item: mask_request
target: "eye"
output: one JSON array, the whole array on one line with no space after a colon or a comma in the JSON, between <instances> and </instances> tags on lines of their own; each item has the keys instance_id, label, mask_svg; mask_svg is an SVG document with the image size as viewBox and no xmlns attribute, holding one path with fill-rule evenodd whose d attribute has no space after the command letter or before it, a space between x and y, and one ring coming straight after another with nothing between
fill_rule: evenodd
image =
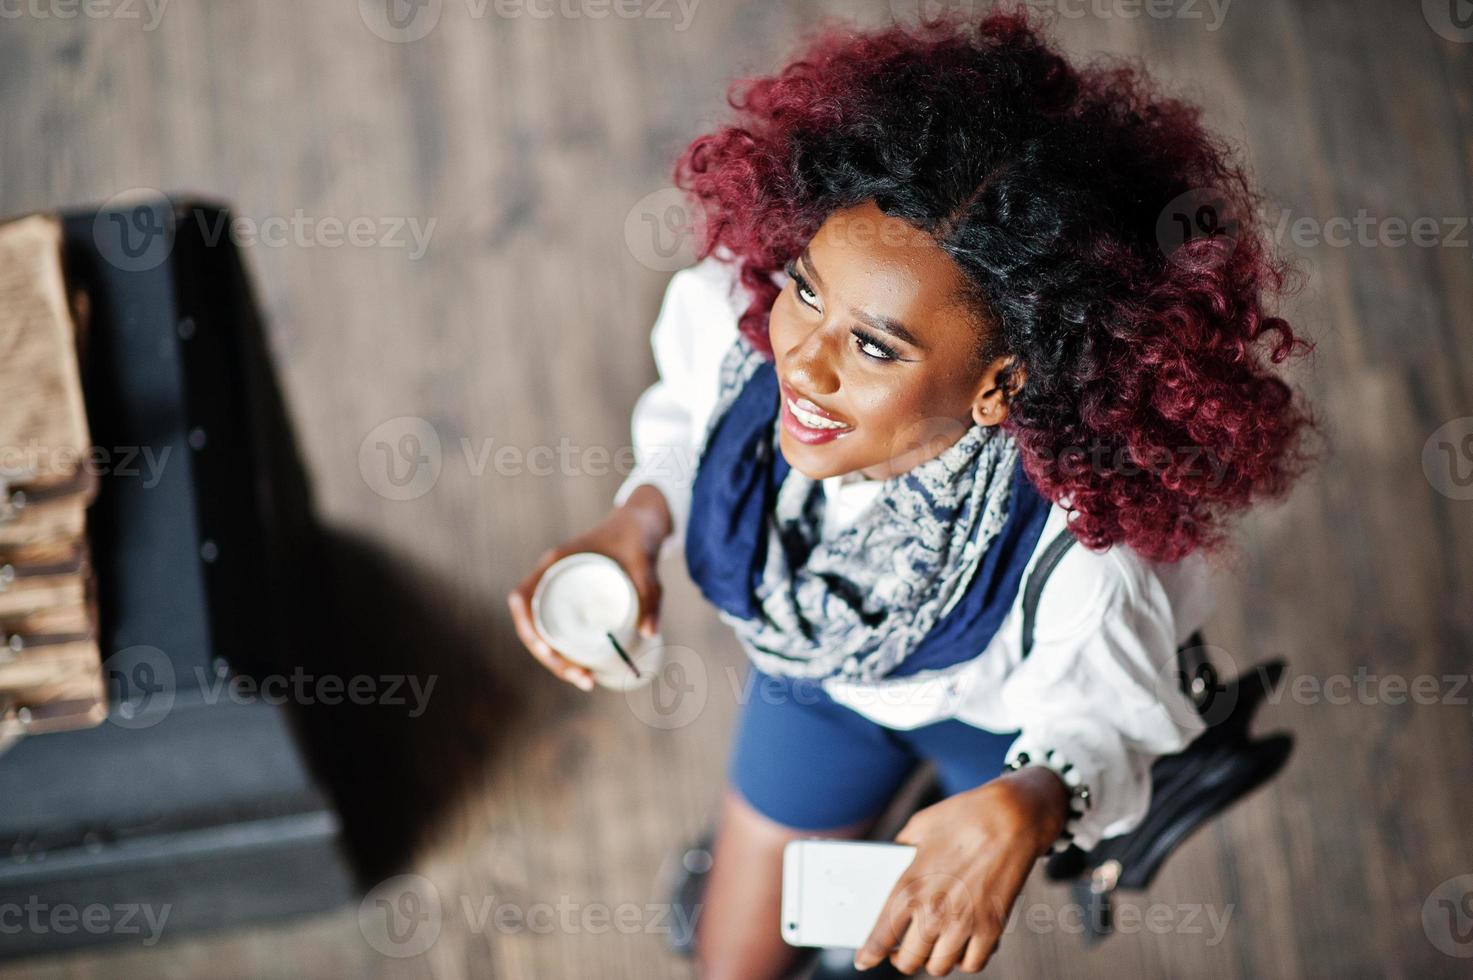
<instances>
[{"instance_id":1,"label":"eye","mask_svg":"<svg viewBox=\"0 0 1473 980\"><path fill-rule=\"evenodd\" d=\"M897 359L898 352L893 348L881 342L865 332L856 329L852 331L856 341L856 347L867 356L875 360L883 360L888 361Z\"/></svg>"},{"instance_id":2,"label":"eye","mask_svg":"<svg viewBox=\"0 0 1473 980\"><path fill-rule=\"evenodd\" d=\"M793 282L795 294L801 304L818 311L818 296L808 281L797 269L795 263L790 262L784 270Z\"/></svg>"}]
</instances>

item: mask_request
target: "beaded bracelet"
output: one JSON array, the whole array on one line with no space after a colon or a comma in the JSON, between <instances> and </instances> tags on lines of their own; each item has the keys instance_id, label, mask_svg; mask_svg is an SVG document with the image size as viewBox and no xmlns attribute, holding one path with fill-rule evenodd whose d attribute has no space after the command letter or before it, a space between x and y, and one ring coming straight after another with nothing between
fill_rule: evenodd
<instances>
[{"instance_id":1,"label":"beaded bracelet","mask_svg":"<svg viewBox=\"0 0 1473 980\"><path fill-rule=\"evenodd\" d=\"M1028 752L1019 752L1016 757L1006 762L1004 767L1006 771L1016 771L1030 764L1040 765L1053 771L1065 785L1069 792L1069 814L1061 833L1051 846L1051 853L1060 853L1066 850L1072 842L1080 820L1092 805L1092 797L1090 789L1083 781L1078 771L1056 750L1048 749L1043 760L1033 760Z\"/></svg>"}]
</instances>

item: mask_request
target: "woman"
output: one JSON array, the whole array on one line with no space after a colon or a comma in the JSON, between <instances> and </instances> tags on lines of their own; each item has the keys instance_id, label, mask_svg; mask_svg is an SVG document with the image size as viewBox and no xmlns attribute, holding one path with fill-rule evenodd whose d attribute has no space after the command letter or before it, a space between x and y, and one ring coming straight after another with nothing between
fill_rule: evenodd
<instances>
[{"instance_id":1,"label":"woman","mask_svg":"<svg viewBox=\"0 0 1473 980\"><path fill-rule=\"evenodd\" d=\"M1151 761L1186 746L1202 725L1170 680L1175 650L1211 610L1204 554L1222 543L1230 516L1289 487L1308 417L1270 366L1306 346L1270 308L1284 277L1251 219L1255 201L1243 173L1184 103L1154 95L1142 75L1125 67L1071 67L1020 14L993 12L974 25L956 19L868 33L828 32L779 74L738 84L730 99L740 118L690 144L675 175L704 211L703 261L673 277L651 339L661 379L641 396L632 419L638 462L600 525L551 551L508 598L521 639L552 672L588 690L592 679L536 635L526 604L544 568L566 553L595 550L617 559L638 584L643 629L653 635L659 604L656 558L682 544L691 575L750 653L755 679L742 706L697 944L704 977L779 978L793 963L778 929L782 845L798 836L863 837L918 761L934 762L946 799L917 813L895 839L918 849L855 964L943 974L984 966L1035 859L1071 841L1083 847L1135 827L1149 805ZM1021 583L1062 531L1085 545L1065 552L1042 596L1031 654L1021 647Z\"/></svg>"}]
</instances>

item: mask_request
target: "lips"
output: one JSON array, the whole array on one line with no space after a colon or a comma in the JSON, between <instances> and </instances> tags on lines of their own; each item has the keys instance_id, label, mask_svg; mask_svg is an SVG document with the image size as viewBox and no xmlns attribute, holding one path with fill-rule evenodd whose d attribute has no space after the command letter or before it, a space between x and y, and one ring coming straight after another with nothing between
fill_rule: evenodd
<instances>
[{"instance_id":1,"label":"lips","mask_svg":"<svg viewBox=\"0 0 1473 980\"><path fill-rule=\"evenodd\" d=\"M807 444L825 442L852 431L854 427L844 419L823 408L804 396L799 395L785 384L781 384L783 423L794 437Z\"/></svg>"},{"instance_id":2,"label":"lips","mask_svg":"<svg viewBox=\"0 0 1473 980\"><path fill-rule=\"evenodd\" d=\"M814 428L825 428L844 429L853 427L845 419L823 408L805 396L802 396L784 382L781 386L784 399L790 402L789 406L803 422L814 421Z\"/></svg>"}]
</instances>

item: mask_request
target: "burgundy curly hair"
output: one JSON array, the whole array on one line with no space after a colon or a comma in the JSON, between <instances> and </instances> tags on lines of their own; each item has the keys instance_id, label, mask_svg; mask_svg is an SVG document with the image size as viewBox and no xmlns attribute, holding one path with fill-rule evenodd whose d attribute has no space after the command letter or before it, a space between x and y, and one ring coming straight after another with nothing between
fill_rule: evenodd
<instances>
[{"instance_id":1,"label":"burgundy curly hair","mask_svg":"<svg viewBox=\"0 0 1473 980\"><path fill-rule=\"evenodd\" d=\"M1229 514L1286 490L1308 457L1301 447L1312 420L1269 365L1310 347L1265 306L1285 290L1286 266L1272 254L1255 219L1258 198L1226 148L1200 126L1198 108L1157 94L1141 70L1112 62L1076 68L1053 50L1024 13L994 11L975 23L952 18L864 33L829 28L779 74L734 82L727 98L739 118L693 141L675 166L675 180L703 212L702 258L723 247L734 255L753 300L739 321L743 334L768 354L767 316L779 291L772 276L798 254L831 212L868 201L925 232L957 262L991 331L978 355L1010 354L1017 366L1006 427L1019 443L1026 472L1043 495L1069 506L1075 536L1093 549L1123 542L1148 557L1168 561L1222 541Z\"/></svg>"}]
</instances>

